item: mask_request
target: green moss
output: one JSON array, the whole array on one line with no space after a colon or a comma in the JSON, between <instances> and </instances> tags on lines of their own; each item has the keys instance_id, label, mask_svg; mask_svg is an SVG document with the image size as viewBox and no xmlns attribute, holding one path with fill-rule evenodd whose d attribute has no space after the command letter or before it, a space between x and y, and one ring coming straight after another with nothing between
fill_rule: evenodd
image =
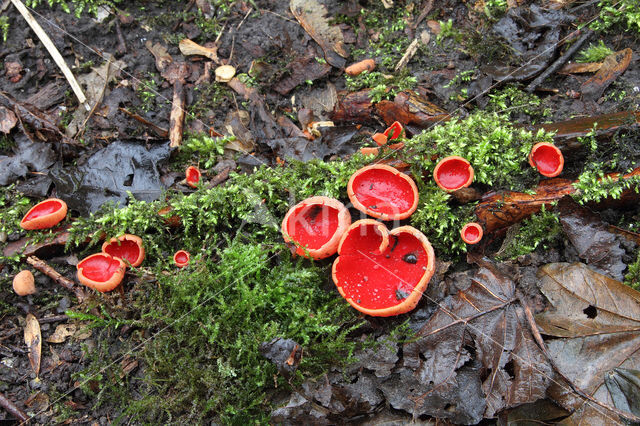
<instances>
[{"instance_id":1,"label":"green moss","mask_svg":"<svg viewBox=\"0 0 640 426\"><path fill-rule=\"evenodd\" d=\"M640 0L621 0L617 1L609 0L602 0L597 4L600 9L599 19L590 24L591 29L602 31L609 31L613 30L617 27L624 27L629 30L640 32Z\"/></svg>"},{"instance_id":2,"label":"green moss","mask_svg":"<svg viewBox=\"0 0 640 426\"><path fill-rule=\"evenodd\" d=\"M599 62L604 60L608 56L615 52L604 44L603 40L599 40L599 43L595 45L590 43L590 46L580 51L576 59L576 62L583 63Z\"/></svg>"},{"instance_id":3,"label":"green moss","mask_svg":"<svg viewBox=\"0 0 640 426\"><path fill-rule=\"evenodd\" d=\"M489 111L508 115L512 119L516 119L520 113L528 115L527 123L534 123L543 119L551 115L550 109L543 107L543 101L537 95L526 92L514 85L508 85L503 88L492 91L489 95L489 102L486 109Z\"/></svg>"},{"instance_id":4,"label":"green moss","mask_svg":"<svg viewBox=\"0 0 640 426\"><path fill-rule=\"evenodd\" d=\"M632 264L628 265L628 270L624 282L627 285L637 290L640 290L640 251L639 249L636 256L636 260Z\"/></svg>"},{"instance_id":5,"label":"green moss","mask_svg":"<svg viewBox=\"0 0 640 426\"><path fill-rule=\"evenodd\" d=\"M8 33L9 29L9 21L8 16L1 16L0 19L0 32L2 35L3 42L6 42L7 40Z\"/></svg>"},{"instance_id":6,"label":"green moss","mask_svg":"<svg viewBox=\"0 0 640 426\"><path fill-rule=\"evenodd\" d=\"M533 252L539 247L547 248L557 242L562 232L558 216L554 213L546 210L543 204L541 211L524 220L514 228L515 233L509 232L500 250L499 258L506 259L510 259Z\"/></svg>"},{"instance_id":7,"label":"green moss","mask_svg":"<svg viewBox=\"0 0 640 426\"><path fill-rule=\"evenodd\" d=\"M384 99L392 99L401 91L413 89L417 83L416 77L408 75L406 71L397 76L390 76L377 71L370 72L365 71L357 76L352 77L345 74L346 86L349 91L356 91L365 88L371 88L369 96L374 103L378 102Z\"/></svg>"},{"instance_id":8,"label":"green moss","mask_svg":"<svg viewBox=\"0 0 640 426\"><path fill-rule=\"evenodd\" d=\"M84 11L96 17L99 7L103 6L110 8L115 7L115 5L122 2L122 0L72 0L68 1L64 0L46 0L46 3L51 7L58 6L67 13L72 13L68 3L73 4L73 11L76 17L80 17ZM25 3L28 7L37 7L45 1L41 0L26 0Z\"/></svg>"}]
</instances>

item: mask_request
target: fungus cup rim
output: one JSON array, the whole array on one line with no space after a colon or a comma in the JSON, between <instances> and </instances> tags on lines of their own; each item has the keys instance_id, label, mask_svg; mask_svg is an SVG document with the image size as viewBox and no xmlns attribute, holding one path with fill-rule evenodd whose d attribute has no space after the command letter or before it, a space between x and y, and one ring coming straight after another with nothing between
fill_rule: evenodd
<instances>
[{"instance_id":1,"label":"fungus cup rim","mask_svg":"<svg viewBox=\"0 0 640 426\"><path fill-rule=\"evenodd\" d=\"M399 220L405 219L412 215L416 210L419 202L419 192L414 180L408 175L391 166L383 164L371 164L355 171L351 176L347 185L347 194L354 208L365 213L370 216L386 221ZM395 214L389 214L372 210L362 204L358 199L353 189L353 185L356 178L363 173L367 172L370 170L383 170L392 173L395 177L399 177L408 183L411 188L414 197L411 206L406 211Z\"/></svg>"},{"instance_id":2,"label":"fungus cup rim","mask_svg":"<svg viewBox=\"0 0 640 426\"><path fill-rule=\"evenodd\" d=\"M132 267L137 267L142 263L145 258L145 251L141 237L131 234L124 234L118 237L112 237L109 241L105 241L102 246L102 252L110 254L115 257L119 257L107 252L106 249L114 243L118 245L124 241L133 241L137 246L139 250L137 259L133 262L129 262Z\"/></svg>"},{"instance_id":3,"label":"fungus cup rim","mask_svg":"<svg viewBox=\"0 0 640 426\"><path fill-rule=\"evenodd\" d=\"M66 202L58 198L49 198L42 201L31 207L20 222L20 228L27 230L35 230L48 229L60 223L67 215L68 209ZM27 219L32 213L46 204L53 202L58 202L61 206L53 212L27 220Z\"/></svg>"},{"instance_id":4,"label":"fungus cup rim","mask_svg":"<svg viewBox=\"0 0 640 426\"><path fill-rule=\"evenodd\" d=\"M433 176L434 180L439 187L444 190L448 192L453 192L462 188L470 186L474 178L474 170L472 166L469 161L465 158L457 155L443 157L436 165L433 172ZM448 188L443 185L440 181L439 176L439 172L442 167L449 161L460 161L464 162L467 166L467 170L468 174L467 180L461 185L457 187L453 188Z\"/></svg>"},{"instance_id":5,"label":"fungus cup rim","mask_svg":"<svg viewBox=\"0 0 640 426\"><path fill-rule=\"evenodd\" d=\"M96 253L86 257L78 262L77 267L77 278L79 282L86 286L94 289L102 293L111 291L117 287L122 281L124 277L126 269L126 265L124 261L107 253L102 252ZM106 281L95 281L85 276L82 271L83 271L82 263L96 256L100 256L115 260L119 263L117 270L112 274L110 279Z\"/></svg>"}]
</instances>

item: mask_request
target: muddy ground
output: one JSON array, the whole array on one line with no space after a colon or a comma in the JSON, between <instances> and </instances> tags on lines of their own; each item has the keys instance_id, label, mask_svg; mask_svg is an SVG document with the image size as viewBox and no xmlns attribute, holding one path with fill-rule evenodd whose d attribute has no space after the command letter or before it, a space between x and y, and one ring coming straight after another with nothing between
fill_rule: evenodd
<instances>
[{"instance_id":1,"label":"muddy ground","mask_svg":"<svg viewBox=\"0 0 640 426\"><path fill-rule=\"evenodd\" d=\"M599 10L594 2L525 3L509 12L512 20L489 19L483 3L398 1L388 10L376 1L324 1L331 25L341 30L348 55L342 56L313 40L290 11L289 2L135 1L100 11L97 18L84 13L79 17L47 4L31 10L90 96L90 112L84 111L45 48L10 2L4 2L2 15L8 17L7 40L0 44L0 105L21 117L5 133L0 151L2 184L36 200L52 197L65 198L74 217L87 216L107 201L126 203L128 190L140 200L157 200L168 187L188 192L167 141L175 86L171 73L160 70L157 45L165 47L173 61L185 63L178 71L187 109L184 132L235 133L239 144L217 170L249 171L262 163L277 167L285 158L346 158L371 137L391 124L369 106L345 114L337 102L347 90L343 67L365 57L373 57L385 73L416 77L415 91L432 105L453 116L464 117L473 111L492 107L488 94L510 85L524 90L587 31L576 33L578 23L594 20ZM385 350L360 352L361 360L344 371L335 369L294 389L269 389L272 421L286 423L393 422L445 420L458 423L534 418L550 422L572 414L560 407L554 394L535 403L517 395L528 383L531 393L544 392L554 371L541 354L530 357L548 377L515 379L521 366L498 361L505 370L504 387L485 398L487 371L482 371L482 355L465 340L455 386L430 390L428 373L420 379L412 366L434 361L429 352L438 342L402 346L388 338L388 326L381 319L370 319L359 335L375 335ZM109 424L124 411L116 402L96 405L96 396L77 386L86 379L92 352L107 345L114 354L148 338L127 327L87 330L63 314L78 302L74 294L43 274L36 274L38 294L21 299L10 291L14 265L2 269L0 317L0 393L37 424L64 423ZM538 267L552 262L583 262L597 264L595 269L622 281L636 257L637 245L621 237L614 237L609 225L638 231L638 204L602 206L598 217L566 201L563 211L564 237L553 245L495 267L477 258L442 262L427 294L431 300L444 300L454 310L456 294L464 294L474 282L486 280L487 287L523 304L506 313L516 330L528 329L524 304L537 314L546 306L536 275ZM583 85L594 73L554 72L531 89L542 101L530 111L516 110L511 116L514 124L526 127L578 118L587 119L575 131L585 137L599 115L636 110L640 101L639 32L620 28L590 35L583 47L602 39L613 51L632 50L632 58L622 71L598 88ZM222 83L214 83L215 64L204 56L184 56L177 46L182 37L215 47L220 64L228 63L256 83L258 101ZM38 379L33 372L23 334L27 312L38 317L42 335L42 362ZM637 125L628 116L602 138L610 141L615 131L628 132L619 170L638 167ZM400 17L405 23L387 44L378 43L382 29L366 26L366 15L372 10L381 16ZM76 257L58 249L37 254L74 281ZM333 120L338 129L310 145L303 134L304 122ZM408 329L420 330L438 307L424 302L408 318ZM583 255L592 229L606 230L600 259ZM21 244L24 233L2 234L4 257L21 256L7 249ZM585 156L567 157L564 179L576 179ZM131 377L142 377L147 366L123 358L119 366ZM402 71L393 71L412 39L420 44ZM435 120L407 123L409 136L441 123ZM78 177L95 172L95 184L77 187ZM481 250L495 255L505 234ZM531 336L510 344L532 349L535 339ZM9 425L17 417L0 408L0 421ZM576 138L563 138L558 142L570 152ZM102 168L110 158L123 163L118 169ZM66 336L53 336L62 323L70 327ZM504 284L505 276L514 277L517 289ZM144 398L146 389L133 389L137 398ZM449 19L452 23L448 36L442 27ZM485 269L470 271L471 262ZM449 357L444 349L433 357ZM261 73L247 75L252 66ZM174 417L163 421L182 422Z\"/></svg>"}]
</instances>

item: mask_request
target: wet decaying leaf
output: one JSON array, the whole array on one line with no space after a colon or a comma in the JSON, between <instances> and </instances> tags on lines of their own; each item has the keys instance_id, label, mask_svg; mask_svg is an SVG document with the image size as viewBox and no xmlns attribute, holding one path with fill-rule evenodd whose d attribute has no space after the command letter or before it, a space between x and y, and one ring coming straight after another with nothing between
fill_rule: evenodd
<instances>
[{"instance_id":1,"label":"wet decaying leaf","mask_svg":"<svg viewBox=\"0 0 640 426\"><path fill-rule=\"evenodd\" d=\"M321 63L316 60L316 55L311 52L309 55L295 59L294 61L287 65L287 75L273 86L273 90L284 96L285 96L292 90L299 85L308 81L313 81L325 77L331 70L331 66L325 63Z\"/></svg>"},{"instance_id":2,"label":"wet decaying leaf","mask_svg":"<svg viewBox=\"0 0 640 426\"><path fill-rule=\"evenodd\" d=\"M4 156L0 155L0 185L7 185L14 182L18 179L26 176L29 171L36 172L41 172L45 171L55 163L57 156L49 143L43 142L30 141L22 135L16 135L15 139L17 143L14 156Z\"/></svg>"},{"instance_id":3,"label":"wet decaying leaf","mask_svg":"<svg viewBox=\"0 0 640 426\"><path fill-rule=\"evenodd\" d=\"M41 357L42 338L41 334L40 325L36 317L31 314L27 314L26 318L26 322L24 330L24 340L29 352L28 353L30 364L37 377L40 371Z\"/></svg>"},{"instance_id":4,"label":"wet decaying leaf","mask_svg":"<svg viewBox=\"0 0 640 426\"><path fill-rule=\"evenodd\" d=\"M144 146L136 143L121 141L117 141L96 152L83 164L76 167L56 168L49 171L58 192L64 195L64 199L71 209L76 210L84 215L96 211L106 202L125 205L128 197L126 192L131 192L134 197L139 200L151 201L160 197L165 187L160 180L159 163L167 160L170 152L168 143L156 145L147 150Z\"/></svg>"},{"instance_id":5,"label":"wet decaying leaf","mask_svg":"<svg viewBox=\"0 0 640 426\"><path fill-rule=\"evenodd\" d=\"M501 64L492 64L481 67L482 72L491 76L495 80L503 82L526 80L532 78L544 70L554 58L554 53L557 48L562 24L572 22L575 18L560 10L544 9L536 4L526 5L508 10L507 14L494 25L493 32L504 39L513 48L513 54L517 56L523 65L518 67Z\"/></svg>"},{"instance_id":6,"label":"wet decaying leaf","mask_svg":"<svg viewBox=\"0 0 640 426\"><path fill-rule=\"evenodd\" d=\"M433 390L443 387L456 386L466 382L458 377L460 367L473 357L479 361L482 374L482 389L486 398L485 417L492 417L500 410L543 398L552 374L551 368L535 342L528 326L523 309L516 299L514 281L487 260L479 260L480 269L472 275L460 275L456 282L458 293L444 300L436 312L419 332L416 340L404 346L404 364L421 383L430 383Z\"/></svg>"},{"instance_id":7,"label":"wet decaying leaf","mask_svg":"<svg viewBox=\"0 0 640 426\"><path fill-rule=\"evenodd\" d=\"M286 377L290 377L293 372L297 369L302 357L302 347L293 340L281 338L277 337L268 342L264 342L261 344L259 349L261 354L270 361L274 363L278 369L278 371Z\"/></svg>"},{"instance_id":8,"label":"wet decaying leaf","mask_svg":"<svg viewBox=\"0 0 640 426\"><path fill-rule=\"evenodd\" d=\"M321 133L321 137L311 140L305 137L297 137L283 138L263 141L273 150L276 155L283 159L294 159L306 162L314 158L321 159L328 159L329 155L337 154L342 156L351 154L358 149L358 144L355 140L358 132L354 126L342 126L340 127L332 127L322 128Z\"/></svg>"},{"instance_id":9,"label":"wet decaying leaf","mask_svg":"<svg viewBox=\"0 0 640 426\"><path fill-rule=\"evenodd\" d=\"M640 293L617 281L593 271L583 264L554 263L543 266L538 272L540 289L547 298L551 306L548 310L536 316L536 323L544 334L563 338L552 340L547 344L550 355L561 372L579 388L599 401L614 407L614 401L605 383L607 373L615 368L640 369ZM620 421L616 415L597 405L587 402L578 396L565 383L557 382L548 387L550 396L564 407L575 412L569 421L574 424L594 416L609 423Z\"/></svg>"},{"instance_id":10,"label":"wet decaying leaf","mask_svg":"<svg viewBox=\"0 0 640 426\"><path fill-rule=\"evenodd\" d=\"M584 99L595 101L600 98L608 86L629 67L632 57L632 51L629 47L620 51L614 53L606 57L601 67L595 75L581 85L581 92Z\"/></svg>"},{"instance_id":11,"label":"wet decaying leaf","mask_svg":"<svg viewBox=\"0 0 640 426\"><path fill-rule=\"evenodd\" d=\"M587 208L581 206L570 197L565 196L558 203L556 210L559 214L560 219L564 232L578 252L578 255L596 270L620 281L625 277L623 273L627 265L621 260L625 252L616 237L601 220L599 216Z\"/></svg>"},{"instance_id":12,"label":"wet decaying leaf","mask_svg":"<svg viewBox=\"0 0 640 426\"><path fill-rule=\"evenodd\" d=\"M623 368L615 368L606 374L605 379L605 383L617 409L635 414L636 416L640 416L640 371Z\"/></svg>"},{"instance_id":13,"label":"wet decaying leaf","mask_svg":"<svg viewBox=\"0 0 640 426\"><path fill-rule=\"evenodd\" d=\"M326 8L315 0L290 0L290 10L300 24L305 30L320 46L324 52L325 59L332 66L340 69L344 68L348 55L341 30L336 26L330 26L327 20L327 12Z\"/></svg>"}]
</instances>

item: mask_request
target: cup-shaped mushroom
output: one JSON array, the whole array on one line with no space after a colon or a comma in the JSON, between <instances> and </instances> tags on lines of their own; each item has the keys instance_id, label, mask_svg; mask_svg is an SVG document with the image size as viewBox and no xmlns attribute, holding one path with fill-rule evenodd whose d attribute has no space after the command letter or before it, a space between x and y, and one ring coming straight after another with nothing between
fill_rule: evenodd
<instances>
[{"instance_id":1,"label":"cup-shaped mushroom","mask_svg":"<svg viewBox=\"0 0 640 426\"><path fill-rule=\"evenodd\" d=\"M400 137L404 137L404 131L403 127L401 123L397 121L396 121L382 133L390 140L396 139Z\"/></svg>"},{"instance_id":2,"label":"cup-shaped mushroom","mask_svg":"<svg viewBox=\"0 0 640 426\"><path fill-rule=\"evenodd\" d=\"M545 142L540 142L533 146L528 158L530 165L538 170L541 175L548 177L553 177L557 176L562 172L564 164L564 158L562 152L553 144Z\"/></svg>"},{"instance_id":3,"label":"cup-shaped mushroom","mask_svg":"<svg viewBox=\"0 0 640 426\"><path fill-rule=\"evenodd\" d=\"M189 166L186 170L186 184L193 188L196 188L199 183L201 178L201 174L200 170L196 167L192 166Z\"/></svg>"},{"instance_id":4,"label":"cup-shaped mushroom","mask_svg":"<svg viewBox=\"0 0 640 426\"><path fill-rule=\"evenodd\" d=\"M176 266L181 267L179 268L185 267L189 264L190 260L190 253L184 250L179 250L173 255L173 260Z\"/></svg>"},{"instance_id":5,"label":"cup-shaped mushroom","mask_svg":"<svg viewBox=\"0 0 640 426\"><path fill-rule=\"evenodd\" d=\"M282 221L281 230L285 242L295 246L295 253L301 256L318 260L328 257L336 253L341 237L351 223L351 216L347 208L338 200L324 196L314 196L304 200L290 208Z\"/></svg>"},{"instance_id":6,"label":"cup-shaped mushroom","mask_svg":"<svg viewBox=\"0 0 640 426\"><path fill-rule=\"evenodd\" d=\"M130 234L125 234L117 238L112 238L103 244L102 249L103 252L124 260L134 267L140 266L145 257L145 252L142 240L140 237Z\"/></svg>"},{"instance_id":7,"label":"cup-shaped mushroom","mask_svg":"<svg viewBox=\"0 0 640 426\"><path fill-rule=\"evenodd\" d=\"M36 291L35 285L35 281L32 273L28 270L23 270L14 276L12 284L15 293L20 296L24 296L32 294Z\"/></svg>"},{"instance_id":8,"label":"cup-shaped mushroom","mask_svg":"<svg viewBox=\"0 0 640 426\"><path fill-rule=\"evenodd\" d=\"M348 195L355 208L371 216L385 220L399 220L407 218L416 210L418 203L418 190L414 181L407 175L390 166L382 164L373 164L357 170L350 178L347 188Z\"/></svg>"},{"instance_id":9,"label":"cup-shaped mushroom","mask_svg":"<svg viewBox=\"0 0 640 426\"><path fill-rule=\"evenodd\" d=\"M435 270L435 257L433 249L427 238L418 230L409 226L404 226L388 231L384 225L371 219L355 221L343 235L337 257L332 266L332 278L342 296L357 310L371 316L390 316L409 312L417 305Z\"/></svg>"},{"instance_id":10,"label":"cup-shaped mushroom","mask_svg":"<svg viewBox=\"0 0 640 426\"><path fill-rule=\"evenodd\" d=\"M67 205L63 200L55 198L50 198L37 204L29 210L20 222L21 227L26 230L35 230L51 228L64 219L67 213Z\"/></svg>"},{"instance_id":11,"label":"cup-shaped mushroom","mask_svg":"<svg viewBox=\"0 0 640 426\"><path fill-rule=\"evenodd\" d=\"M474 179L474 171L469 161L462 157L458 156L448 156L439 161L434 170L433 174L436 184L442 189L449 192L455 191L464 187L468 187Z\"/></svg>"},{"instance_id":12,"label":"cup-shaped mushroom","mask_svg":"<svg viewBox=\"0 0 640 426\"><path fill-rule=\"evenodd\" d=\"M106 253L96 253L85 258L77 264L77 277L80 282L85 285L101 292L107 292L116 288L121 282L124 277L126 265L122 259L114 257Z\"/></svg>"},{"instance_id":13,"label":"cup-shaped mushroom","mask_svg":"<svg viewBox=\"0 0 640 426\"><path fill-rule=\"evenodd\" d=\"M464 225L460 232L462 240L466 243L472 245L478 243L482 239L483 235L483 229L481 225L475 222L471 222Z\"/></svg>"}]
</instances>

